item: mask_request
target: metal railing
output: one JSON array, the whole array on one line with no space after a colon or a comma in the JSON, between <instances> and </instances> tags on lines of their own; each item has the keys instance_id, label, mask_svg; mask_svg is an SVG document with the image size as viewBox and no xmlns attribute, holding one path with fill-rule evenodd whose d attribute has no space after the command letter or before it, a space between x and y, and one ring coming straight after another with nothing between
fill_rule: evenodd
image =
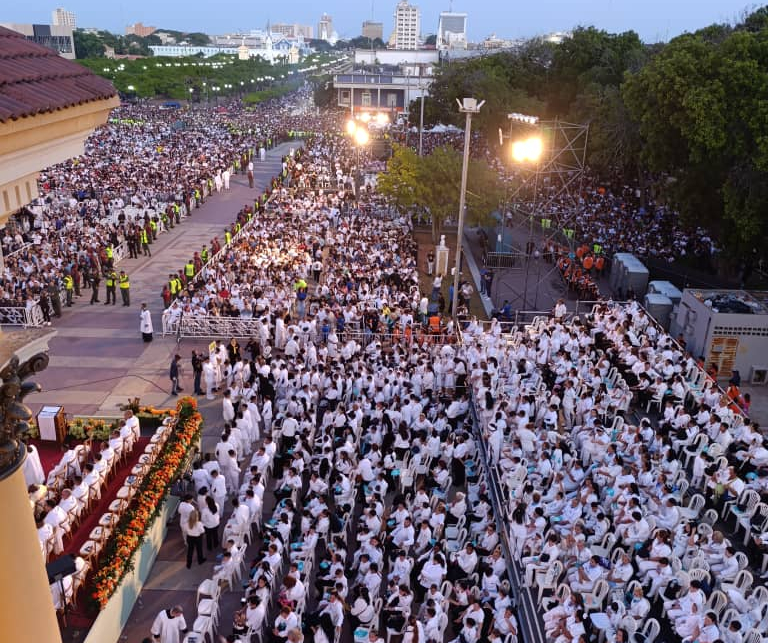
<instances>
[{"instance_id":1,"label":"metal railing","mask_svg":"<svg viewBox=\"0 0 768 643\"><path fill-rule=\"evenodd\" d=\"M113 248L113 262L115 266L120 262L126 257L128 249L127 246L127 242L123 241Z\"/></svg>"},{"instance_id":2,"label":"metal railing","mask_svg":"<svg viewBox=\"0 0 768 643\"><path fill-rule=\"evenodd\" d=\"M34 304L33 306L27 307L0 307L0 325L18 326L27 327L38 327L44 325L44 318L42 310L39 304Z\"/></svg>"},{"instance_id":3,"label":"metal railing","mask_svg":"<svg viewBox=\"0 0 768 643\"><path fill-rule=\"evenodd\" d=\"M537 643L545 640L545 634L542 629L536 602L531 591L524 583L524 571L519 562L513 558L514 548L510 541L509 525L511 524L511 517L508 513L509 504L506 499L496 466L492 466L488 456L487 444L474 402L474 393L470 390L469 416L479 458L486 473L486 489L492 504L496 526L507 567L507 574L510 581L511 596L518 608L519 639L525 643Z\"/></svg>"},{"instance_id":4,"label":"metal railing","mask_svg":"<svg viewBox=\"0 0 768 643\"><path fill-rule=\"evenodd\" d=\"M216 339L228 339L233 338L242 339L259 337L260 329L263 325L260 319L250 318L182 315L174 320L167 313L162 316L162 336L175 336L178 342L185 338ZM352 340L364 347L374 342L379 342L383 347L396 344L407 346L427 344L432 345L452 344L458 342L458 336L445 333L432 333L420 327L408 335L398 331L373 333L356 325L336 332L339 350L344 343ZM330 333L321 329L307 339L314 342L325 341Z\"/></svg>"},{"instance_id":5,"label":"metal railing","mask_svg":"<svg viewBox=\"0 0 768 643\"><path fill-rule=\"evenodd\" d=\"M483 262L486 267L498 269L516 267L518 264L522 269L522 264L520 264L521 258L525 256L521 253L499 252L490 251L483 253Z\"/></svg>"}]
</instances>

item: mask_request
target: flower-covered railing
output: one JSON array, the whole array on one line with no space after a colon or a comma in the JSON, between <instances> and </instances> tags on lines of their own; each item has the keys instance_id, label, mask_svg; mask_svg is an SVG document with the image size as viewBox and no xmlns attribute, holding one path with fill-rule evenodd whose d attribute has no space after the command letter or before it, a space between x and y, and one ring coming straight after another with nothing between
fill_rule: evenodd
<instances>
[{"instance_id":1,"label":"flower-covered railing","mask_svg":"<svg viewBox=\"0 0 768 643\"><path fill-rule=\"evenodd\" d=\"M89 598L98 609L104 608L124 577L133 567L135 553L144 540L146 533L158 515L173 483L184 471L193 447L198 443L202 429L202 418L198 411L196 399L185 397L178 401L175 414L177 421L161 452L139 486L130 505L125 511L102 551L96 571L91 581Z\"/></svg>"}]
</instances>

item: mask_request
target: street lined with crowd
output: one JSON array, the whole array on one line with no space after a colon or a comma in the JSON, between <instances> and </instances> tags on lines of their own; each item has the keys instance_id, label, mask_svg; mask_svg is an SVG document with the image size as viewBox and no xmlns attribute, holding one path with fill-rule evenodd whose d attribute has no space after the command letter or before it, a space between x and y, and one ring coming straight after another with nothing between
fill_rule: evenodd
<instances>
[{"instance_id":1,"label":"street lined with crowd","mask_svg":"<svg viewBox=\"0 0 768 643\"><path fill-rule=\"evenodd\" d=\"M172 111L151 103L126 104L115 110L107 124L97 130L86 142L84 155L42 171L39 180L40 197L11 219L2 233L4 269L0 286L0 307L26 308L40 304L47 323L80 296L83 289L91 288L93 304L99 301L99 288L111 288L119 277L110 277L115 261L125 257L151 256L151 246L159 234L172 230L210 195L227 188L234 173L244 173L253 187L253 164L263 160L265 152L305 124L306 92L302 92L246 111L238 102L221 111L199 108Z\"/></svg>"}]
</instances>

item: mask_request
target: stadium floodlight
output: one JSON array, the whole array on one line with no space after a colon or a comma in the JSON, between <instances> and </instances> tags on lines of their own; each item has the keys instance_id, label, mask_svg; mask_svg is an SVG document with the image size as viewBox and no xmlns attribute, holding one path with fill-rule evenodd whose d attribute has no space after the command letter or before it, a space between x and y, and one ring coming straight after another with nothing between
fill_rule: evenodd
<instances>
[{"instance_id":1,"label":"stadium floodlight","mask_svg":"<svg viewBox=\"0 0 768 643\"><path fill-rule=\"evenodd\" d=\"M535 136L527 139L514 142L512 146L512 157L514 161L519 163L528 162L537 162L541 157L543 150L543 143L541 137Z\"/></svg>"},{"instance_id":2,"label":"stadium floodlight","mask_svg":"<svg viewBox=\"0 0 768 643\"><path fill-rule=\"evenodd\" d=\"M539 121L539 117L535 116L518 113L511 113L507 115L509 120L521 123L532 125L536 125Z\"/></svg>"},{"instance_id":3,"label":"stadium floodlight","mask_svg":"<svg viewBox=\"0 0 768 643\"><path fill-rule=\"evenodd\" d=\"M355 142L358 146L362 146L366 145L369 141L370 137L367 129L361 127L356 129L354 133L354 138Z\"/></svg>"}]
</instances>

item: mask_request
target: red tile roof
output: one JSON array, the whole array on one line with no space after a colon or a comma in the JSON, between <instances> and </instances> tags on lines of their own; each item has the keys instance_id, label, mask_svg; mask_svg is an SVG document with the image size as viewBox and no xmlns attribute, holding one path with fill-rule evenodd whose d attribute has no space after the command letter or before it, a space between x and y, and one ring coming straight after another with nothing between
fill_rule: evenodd
<instances>
[{"instance_id":1,"label":"red tile roof","mask_svg":"<svg viewBox=\"0 0 768 643\"><path fill-rule=\"evenodd\" d=\"M61 57L54 51L30 41L21 34L0 26L0 123L42 113L50 112L97 100L106 99L116 95L116 91L112 84L81 65Z\"/></svg>"}]
</instances>

